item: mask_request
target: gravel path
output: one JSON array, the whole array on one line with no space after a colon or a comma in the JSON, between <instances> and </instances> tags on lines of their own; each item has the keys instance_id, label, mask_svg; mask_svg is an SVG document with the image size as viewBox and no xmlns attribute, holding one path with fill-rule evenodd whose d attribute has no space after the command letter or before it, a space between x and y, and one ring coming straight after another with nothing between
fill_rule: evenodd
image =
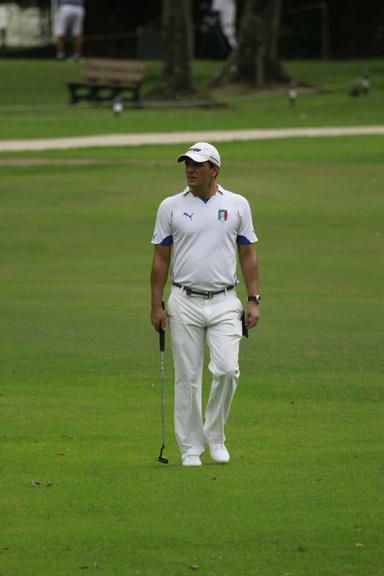
<instances>
[{"instance_id":1,"label":"gravel path","mask_svg":"<svg viewBox=\"0 0 384 576\"><path fill-rule=\"evenodd\" d=\"M303 137L329 137L351 135L384 135L384 126L329 127L311 128L260 129L185 132L121 134L60 138L25 140L0 140L0 152L23 151L38 151L59 149L84 148L114 146L133 146L149 144L167 144L190 143L198 141L218 142Z\"/></svg>"}]
</instances>

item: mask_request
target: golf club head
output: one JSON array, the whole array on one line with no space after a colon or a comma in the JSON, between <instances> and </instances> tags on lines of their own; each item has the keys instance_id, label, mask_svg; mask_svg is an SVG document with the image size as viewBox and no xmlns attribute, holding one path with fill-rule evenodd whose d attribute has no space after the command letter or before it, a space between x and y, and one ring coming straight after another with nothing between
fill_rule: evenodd
<instances>
[{"instance_id":1,"label":"golf club head","mask_svg":"<svg viewBox=\"0 0 384 576\"><path fill-rule=\"evenodd\" d=\"M156 459L156 461L157 461L164 464L168 464L168 459L162 456L165 446L164 445L161 447L160 454Z\"/></svg>"},{"instance_id":2,"label":"golf club head","mask_svg":"<svg viewBox=\"0 0 384 576\"><path fill-rule=\"evenodd\" d=\"M167 464L168 464L168 459L162 456L158 456L157 458L156 456L156 461L160 463Z\"/></svg>"}]
</instances>

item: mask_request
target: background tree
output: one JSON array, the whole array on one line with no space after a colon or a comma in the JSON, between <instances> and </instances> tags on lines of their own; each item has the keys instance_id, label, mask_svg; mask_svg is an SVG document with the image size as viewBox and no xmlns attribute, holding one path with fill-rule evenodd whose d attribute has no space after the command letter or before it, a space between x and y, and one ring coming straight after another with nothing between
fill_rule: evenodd
<instances>
[{"instance_id":1,"label":"background tree","mask_svg":"<svg viewBox=\"0 0 384 576\"><path fill-rule=\"evenodd\" d=\"M278 46L281 11L281 0L244 0L240 20L238 47L233 51L223 67L214 78L212 84L217 85L232 83L246 83L261 87L267 83L285 82L289 81L289 77L281 65L278 54Z\"/></svg>"},{"instance_id":2,"label":"background tree","mask_svg":"<svg viewBox=\"0 0 384 576\"><path fill-rule=\"evenodd\" d=\"M190 94L194 92L192 77L193 41L193 26L191 4L191 0L163 0L163 64L161 76L161 90L165 96L174 97Z\"/></svg>"}]
</instances>

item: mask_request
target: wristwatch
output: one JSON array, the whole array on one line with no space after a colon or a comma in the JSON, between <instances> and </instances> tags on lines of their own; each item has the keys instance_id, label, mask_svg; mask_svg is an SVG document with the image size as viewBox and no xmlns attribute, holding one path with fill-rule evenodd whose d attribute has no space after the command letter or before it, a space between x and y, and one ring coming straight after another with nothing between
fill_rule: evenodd
<instances>
[{"instance_id":1,"label":"wristwatch","mask_svg":"<svg viewBox=\"0 0 384 576\"><path fill-rule=\"evenodd\" d=\"M254 295L248 296L248 302L254 302L258 305L261 301L261 295L259 294Z\"/></svg>"}]
</instances>

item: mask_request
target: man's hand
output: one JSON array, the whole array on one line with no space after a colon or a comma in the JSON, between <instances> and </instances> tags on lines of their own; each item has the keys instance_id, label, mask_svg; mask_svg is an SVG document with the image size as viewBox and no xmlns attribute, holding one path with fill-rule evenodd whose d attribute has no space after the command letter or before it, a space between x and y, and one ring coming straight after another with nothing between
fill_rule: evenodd
<instances>
[{"instance_id":1,"label":"man's hand","mask_svg":"<svg viewBox=\"0 0 384 576\"><path fill-rule=\"evenodd\" d=\"M154 307L152 308L151 317L151 322L156 331L158 332L162 329L163 330L165 330L166 326L166 314L164 309L160 306L158 307Z\"/></svg>"},{"instance_id":2,"label":"man's hand","mask_svg":"<svg viewBox=\"0 0 384 576\"><path fill-rule=\"evenodd\" d=\"M260 317L260 312L259 305L252 301L249 301L245 309L245 326L249 329L255 327Z\"/></svg>"}]
</instances>

